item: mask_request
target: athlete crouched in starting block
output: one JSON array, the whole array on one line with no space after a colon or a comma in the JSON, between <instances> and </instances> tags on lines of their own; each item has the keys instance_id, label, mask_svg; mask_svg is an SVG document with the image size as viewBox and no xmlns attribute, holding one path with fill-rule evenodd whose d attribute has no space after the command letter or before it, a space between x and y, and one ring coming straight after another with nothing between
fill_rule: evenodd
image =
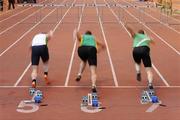
<instances>
[{"instance_id":1,"label":"athlete crouched in starting block","mask_svg":"<svg viewBox=\"0 0 180 120\"><path fill-rule=\"evenodd\" d=\"M76 33L77 39L80 43L80 45L78 49L78 54L81 60L79 71L77 76L76 81L80 81L81 77L86 65L87 62L87 60L90 67L91 74L92 88L92 92L97 92L96 87L96 82L97 74L96 76L97 60L97 52L101 49L105 49L105 45L96 39L94 35L92 35L91 31L86 31L85 34L81 35L77 30Z\"/></svg>"},{"instance_id":2,"label":"athlete crouched in starting block","mask_svg":"<svg viewBox=\"0 0 180 120\"><path fill-rule=\"evenodd\" d=\"M126 26L127 29L130 33L133 39L133 56L135 63L135 67L137 74L137 80L140 81L141 81L141 69L140 71L141 59L143 62L144 66L146 70L148 82L149 82L148 85L149 89L153 89L152 81L153 81L152 65L150 55L150 49L149 45L150 43L154 43L151 38L150 38L145 34L144 30L141 30L141 29L136 33L128 26Z\"/></svg>"},{"instance_id":3,"label":"athlete crouched in starting block","mask_svg":"<svg viewBox=\"0 0 180 120\"><path fill-rule=\"evenodd\" d=\"M36 83L38 71L38 67L40 59L41 58L43 62L44 76L46 83L47 84L49 84L48 77L47 79L48 75L48 67L49 55L48 48L47 44L52 37L53 36L53 32L51 31L47 33L43 33L43 32L36 35L34 37L32 41L31 48L32 51L31 54L32 71L31 75L32 81L32 87L34 88L36 87Z\"/></svg>"}]
</instances>

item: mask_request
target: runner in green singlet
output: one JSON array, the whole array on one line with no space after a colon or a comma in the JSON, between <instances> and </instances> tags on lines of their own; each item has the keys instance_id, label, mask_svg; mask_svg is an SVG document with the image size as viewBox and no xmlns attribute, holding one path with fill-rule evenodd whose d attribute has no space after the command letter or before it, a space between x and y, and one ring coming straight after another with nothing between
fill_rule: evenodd
<instances>
[{"instance_id":1,"label":"runner in green singlet","mask_svg":"<svg viewBox=\"0 0 180 120\"><path fill-rule=\"evenodd\" d=\"M133 39L133 56L135 63L135 67L137 75L137 77L136 75L138 81L141 81L141 72L140 68L141 64L141 59L143 62L144 66L146 70L148 82L148 87L151 89L153 89L153 85L152 84L153 80L152 65L150 55L150 49L149 44L154 42L152 40L152 39L147 36L144 31L145 30L141 30L141 29L136 33L128 26L126 26L127 29L130 33Z\"/></svg>"},{"instance_id":2,"label":"runner in green singlet","mask_svg":"<svg viewBox=\"0 0 180 120\"><path fill-rule=\"evenodd\" d=\"M78 48L78 56L80 57L81 61L79 71L77 76L76 81L80 81L82 74L86 66L87 61L90 67L91 76L92 86L92 92L97 92L96 86L96 82L97 74L96 76L97 60L97 53L100 49L101 50L105 49L105 45L96 39L94 35L92 35L91 31L86 31L85 34L81 35L78 31L76 33L77 39L80 43L79 47Z\"/></svg>"}]
</instances>

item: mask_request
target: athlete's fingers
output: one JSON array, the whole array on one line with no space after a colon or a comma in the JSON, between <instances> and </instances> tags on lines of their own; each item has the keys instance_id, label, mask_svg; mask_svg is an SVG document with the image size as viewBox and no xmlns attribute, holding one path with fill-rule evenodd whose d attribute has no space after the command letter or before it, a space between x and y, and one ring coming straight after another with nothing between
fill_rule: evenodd
<instances>
[{"instance_id":1,"label":"athlete's fingers","mask_svg":"<svg viewBox=\"0 0 180 120\"><path fill-rule=\"evenodd\" d=\"M50 30L49 33L49 34L52 38L53 35L53 32L54 31Z\"/></svg>"}]
</instances>

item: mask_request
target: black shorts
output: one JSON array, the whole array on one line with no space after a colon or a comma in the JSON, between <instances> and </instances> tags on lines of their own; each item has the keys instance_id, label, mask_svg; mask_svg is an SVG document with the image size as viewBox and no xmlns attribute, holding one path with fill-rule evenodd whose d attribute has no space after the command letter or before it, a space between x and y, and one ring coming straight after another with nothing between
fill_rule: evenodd
<instances>
[{"instance_id":1,"label":"black shorts","mask_svg":"<svg viewBox=\"0 0 180 120\"><path fill-rule=\"evenodd\" d=\"M32 50L31 59L32 65L39 65L40 58L41 58L43 62L47 62L49 59L49 54L47 45L43 45L41 46L32 46Z\"/></svg>"},{"instance_id":2,"label":"black shorts","mask_svg":"<svg viewBox=\"0 0 180 120\"><path fill-rule=\"evenodd\" d=\"M152 66L151 61L150 54L149 56L150 52L150 48L146 46L142 46L138 47L135 47L133 50L133 55L134 61L138 64L142 63L141 62L141 58L145 67L151 67Z\"/></svg>"},{"instance_id":3,"label":"black shorts","mask_svg":"<svg viewBox=\"0 0 180 120\"><path fill-rule=\"evenodd\" d=\"M83 60L85 63L87 60L89 65L93 65L97 66L97 51L95 47L89 46L80 46L78 49L78 54L82 61Z\"/></svg>"}]
</instances>

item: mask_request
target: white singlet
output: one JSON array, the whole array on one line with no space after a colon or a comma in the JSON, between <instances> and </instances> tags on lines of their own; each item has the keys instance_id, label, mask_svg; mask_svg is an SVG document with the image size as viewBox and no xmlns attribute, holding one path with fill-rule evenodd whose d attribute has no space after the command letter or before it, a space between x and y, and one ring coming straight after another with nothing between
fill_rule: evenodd
<instances>
[{"instance_id":1,"label":"white singlet","mask_svg":"<svg viewBox=\"0 0 180 120\"><path fill-rule=\"evenodd\" d=\"M47 44L46 41L46 34L44 34L40 33L40 34L35 35L32 41L32 46L37 46L46 45Z\"/></svg>"}]
</instances>

